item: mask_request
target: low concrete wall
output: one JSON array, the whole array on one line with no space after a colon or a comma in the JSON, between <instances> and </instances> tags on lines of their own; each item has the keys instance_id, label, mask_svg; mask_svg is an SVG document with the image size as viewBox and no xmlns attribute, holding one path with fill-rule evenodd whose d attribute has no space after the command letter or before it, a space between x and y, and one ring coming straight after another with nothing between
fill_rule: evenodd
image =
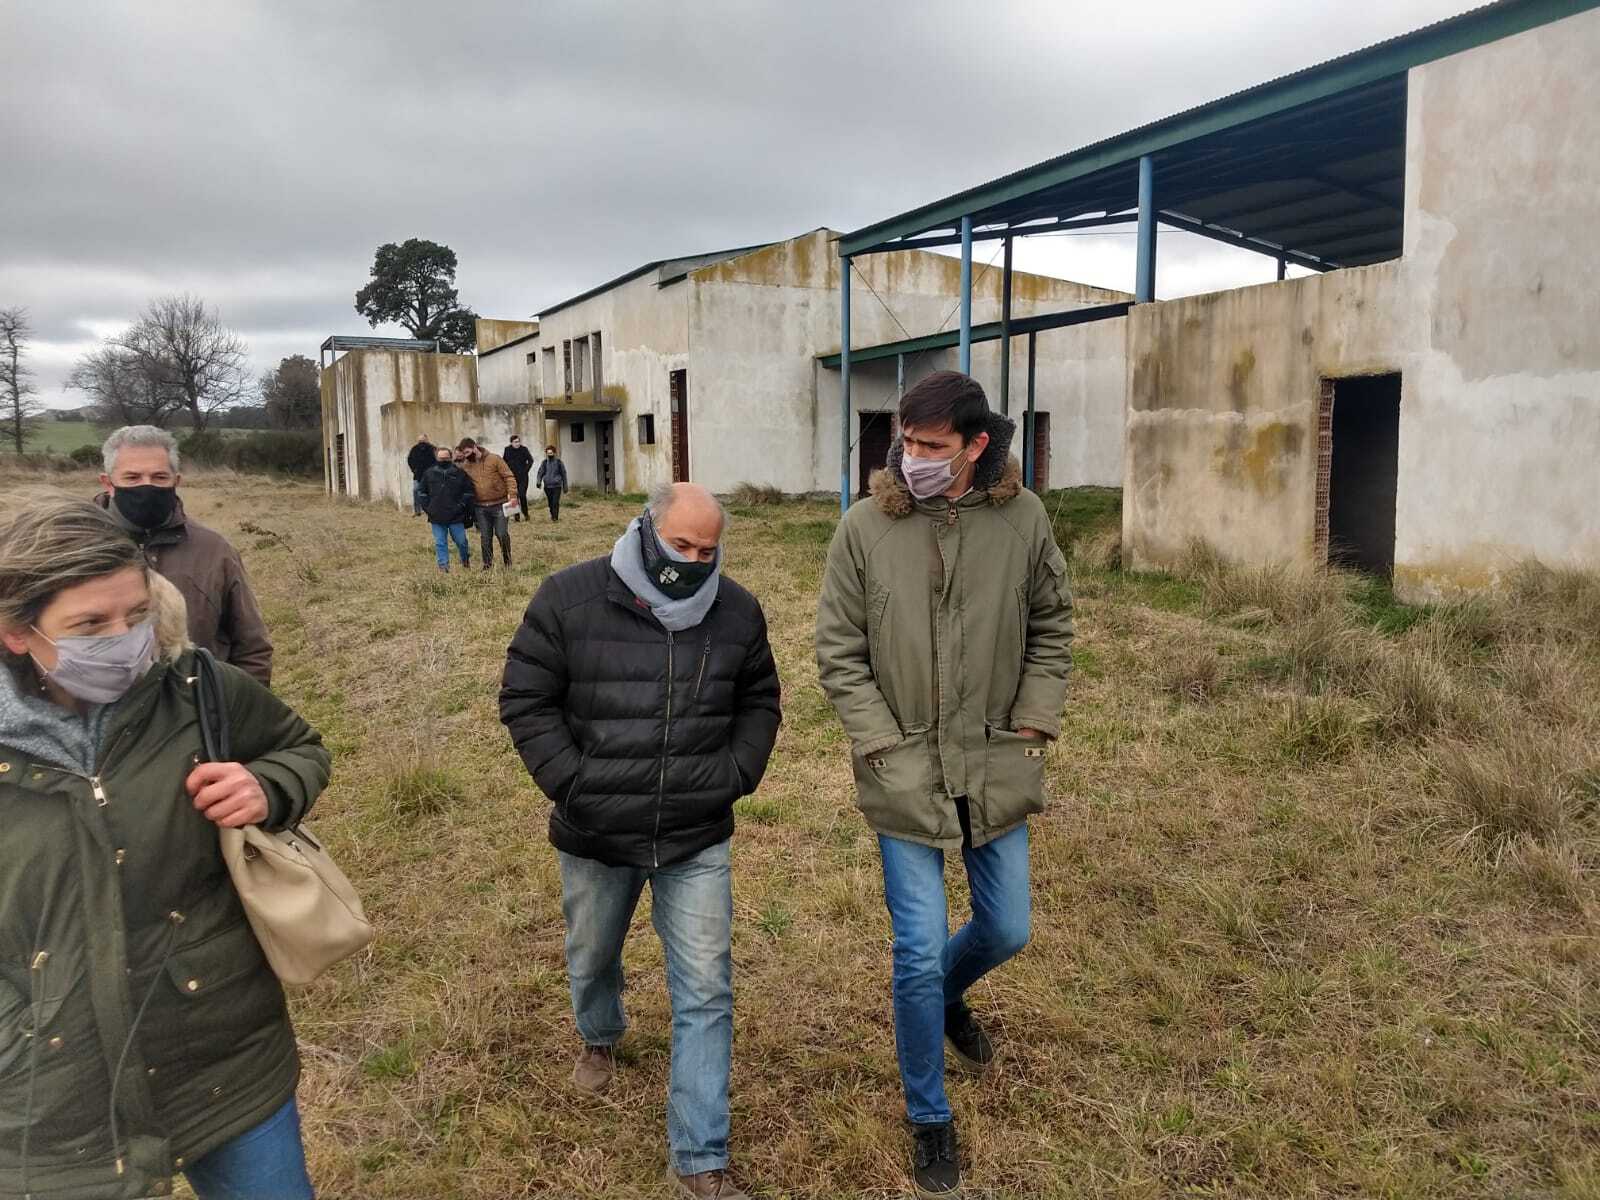
<instances>
[{"instance_id":1,"label":"low concrete wall","mask_svg":"<svg viewBox=\"0 0 1600 1200\"><path fill-rule=\"evenodd\" d=\"M471 404L394 402L384 405L380 411L382 488L379 494L392 500L398 508L409 509L411 502L412 477L405 459L420 434L427 433L435 445L453 446L463 438L470 437L499 455L514 434L537 452L538 440L544 428L544 416L538 405L492 406Z\"/></svg>"}]
</instances>

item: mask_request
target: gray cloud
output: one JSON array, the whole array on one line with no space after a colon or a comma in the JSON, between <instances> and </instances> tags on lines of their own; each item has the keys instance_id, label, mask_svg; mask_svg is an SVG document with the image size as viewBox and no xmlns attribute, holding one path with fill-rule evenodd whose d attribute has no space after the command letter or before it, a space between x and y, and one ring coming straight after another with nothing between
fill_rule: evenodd
<instances>
[{"instance_id":1,"label":"gray cloud","mask_svg":"<svg viewBox=\"0 0 1600 1200\"><path fill-rule=\"evenodd\" d=\"M1285 0L1207 4L993 3L558 3L360 4L54 0L0 7L0 43L7 47L0 122L8 182L0 192L0 305L28 305L39 334L36 364L51 402L77 403L58 386L72 359L154 295L187 289L205 296L250 343L259 369L294 351L311 354L326 333L366 331L351 305L378 243L420 235L456 249L462 298L483 314L517 318L650 259L785 236L823 224L849 229L1071 148L1470 7L1470 0L1390 0L1379 7ZM1019 265L1127 288L1132 272L1128 238L1051 238L1019 250ZM1164 243L1161 288L1166 295L1270 276L1271 264L1190 237Z\"/></svg>"}]
</instances>

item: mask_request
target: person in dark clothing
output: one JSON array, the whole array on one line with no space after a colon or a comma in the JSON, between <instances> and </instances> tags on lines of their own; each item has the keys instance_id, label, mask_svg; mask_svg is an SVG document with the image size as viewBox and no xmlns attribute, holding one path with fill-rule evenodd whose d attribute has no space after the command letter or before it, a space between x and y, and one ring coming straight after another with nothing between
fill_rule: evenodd
<instances>
[{"instance_id":1,"label":"person in dark clothing","mask_svg":"<svg viewBox=\"0 0 1600 1200\"><path fill-rule=\"evenodd\" d=\"M448 447L440 447L436 452L436 462L419 480L422 501L431 524L438 568L443 573L449 573L449 558L447 538L455 543L461 566L465 569L470 567L470 554L465 524L475 516L475 494L472 481L454 461L452 453Z\"/></svg>"},{"instance_id":2,"label":"person in dark clothing","mask_svg":"<svg viewBox=\"0 0 1600 1200\"><path fill-rule=\"evenodd\" d=\"M147 563L177 587L185 600L190 641L270 686L273 652L271 640L239 553L223 536L186 515L178 490L182 479L178 446L170 433L151 426L127 426L114 431L103 444L102 492L94 501L107 510L142 549Z\"/></svg>"},{"instance_id":3,"label":"person in dark clothing","mask_svg":"<svg viewBox=\"0 0 1600 1200\"><path fill-rule=\"evenodd\" d=\"M536 478L536 485L544 490L552 521L558 521L561 495L569 486L566 468L558 456L555 446L551 445L545 448L545 461L540 465Z\"/></svg>"},{"instance_id":4,"label":"person in dark clothing","mask_svg":"<svg viewBox=\"0 0 1600 1200\"><path fill-rule=\"evenodd\" d=\"M413 502L414 516L423 515L424 505L420 497L419 485L422 477L434 465L435 451L426 433L422 433L407 455L407 465L413 476Z\"/></svg>"},{"instance_id":5,"label":"person in dark clothing","mask_svg":"<svg viewBox=\"0 0 1600 1200\"><path fill-rule=\"evenodd\" d=\"M520 512L514 519L525 522L528 517L527 495L534 460L530 450L522 442L520 436L513 435L505 448L502 456L515 478Z\"/></svg>"},{"instance_id":6,"label":"person in dark clothing","mask_svg":"<svg viewBox=\"0 0 1600 1200\"><path fill-rule=\"evenodd\" d=\"M714 497L696 484L662 486L617 542L611 554L554 573L540 586L508 651L500 696L500 716L536 785L553 801L548 828L561 867L569 981L576 1022L584 1043L573 1075L578 1087L600 1092L613 1081L615 1045L623 1033L621 952L631 916L646 882L652 887L654 925L664 945L673 1015L668 1132L672 1168L683 1195L739 1200L745 1196L727 1176L732 1029L731 896L730 846L734 801L755 791L766 769L780 725L780 685L760 603L720 572L724 513Z\"/></svg>"}]
</instances>

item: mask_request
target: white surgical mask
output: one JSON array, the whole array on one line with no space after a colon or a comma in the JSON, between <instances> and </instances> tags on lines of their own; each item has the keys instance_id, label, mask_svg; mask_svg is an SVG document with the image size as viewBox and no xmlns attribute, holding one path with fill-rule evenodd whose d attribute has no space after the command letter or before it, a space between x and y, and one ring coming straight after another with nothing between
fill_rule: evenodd
<instances>
[{"instance_id":1,"label":"white surgical mask","mask_svg":"<svg viewBox=\"0 0 1600 1200\"><path fill-rule=\"evenodd\" d=\"M966 452L965 448L948 460L914 458L908 455L902 455L901 468L909 490L916 499L928 500L948 491L964 468Z\"/></svg>"},{"instance_id":2,"label":"white surgical mask","mask_svg":"<svg viewBox=\"0 0 1600 1200\"><path fill-rule=\"evenodd\" d=\"M75 698L91 704L109 704L121 699L148 670L153 659L155 632L153 623L145 619L122 634L101 636L50 638L34 627L35 631L57 650L57 666L48 671L35 661L44 678Z\"/></svg>"}]
</instances>

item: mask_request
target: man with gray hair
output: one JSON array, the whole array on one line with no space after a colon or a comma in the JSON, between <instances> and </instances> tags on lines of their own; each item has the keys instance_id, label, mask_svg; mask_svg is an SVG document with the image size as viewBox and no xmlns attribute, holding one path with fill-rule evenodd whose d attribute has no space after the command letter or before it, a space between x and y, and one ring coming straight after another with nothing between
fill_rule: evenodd
<instances>
[{"instance_id":1,"label":"man with gray hair","mask_svg":"<svg viewBox=\"0 0 1600 1200\"><path fill-rule=\"evenodd\" d=\"M223 536L187 517L176 491L181 480L178 446L171 434L151 425L124 426L111 434L102 446L103 472L99 478L104 491L97 499L140 545L150 566L177 587L186 602L190 640L269 685L273 647L238 553Z\"/></svg>"},{"instance_id":2,"label":"man with gray hair","mask_svg":"<svg viewBox=\"0 0 1600 1200\"><path fill-rule=\"evenodd\" d=\"M646 511L632 521L609 554L546 577L509 648L500 699L501 716L529 772L551 803L548 828L561 870L570 992L582 1045L573 1082L587 1092L605 1091L616 1069L615 1047L625 1030L621 949L645 883L652 889L652 921L663 944L673 1018L667 1129L673 1178L683 1196L735 1200L746 1196L728 1177L729 1087L732 1048L731 847L734 801L755 791L766 769L780 723L779 682L761 607L749 592L721 574L725 514L713 495L697 485L682 483L657 488Z\"/></svg>"}]
</instances>

